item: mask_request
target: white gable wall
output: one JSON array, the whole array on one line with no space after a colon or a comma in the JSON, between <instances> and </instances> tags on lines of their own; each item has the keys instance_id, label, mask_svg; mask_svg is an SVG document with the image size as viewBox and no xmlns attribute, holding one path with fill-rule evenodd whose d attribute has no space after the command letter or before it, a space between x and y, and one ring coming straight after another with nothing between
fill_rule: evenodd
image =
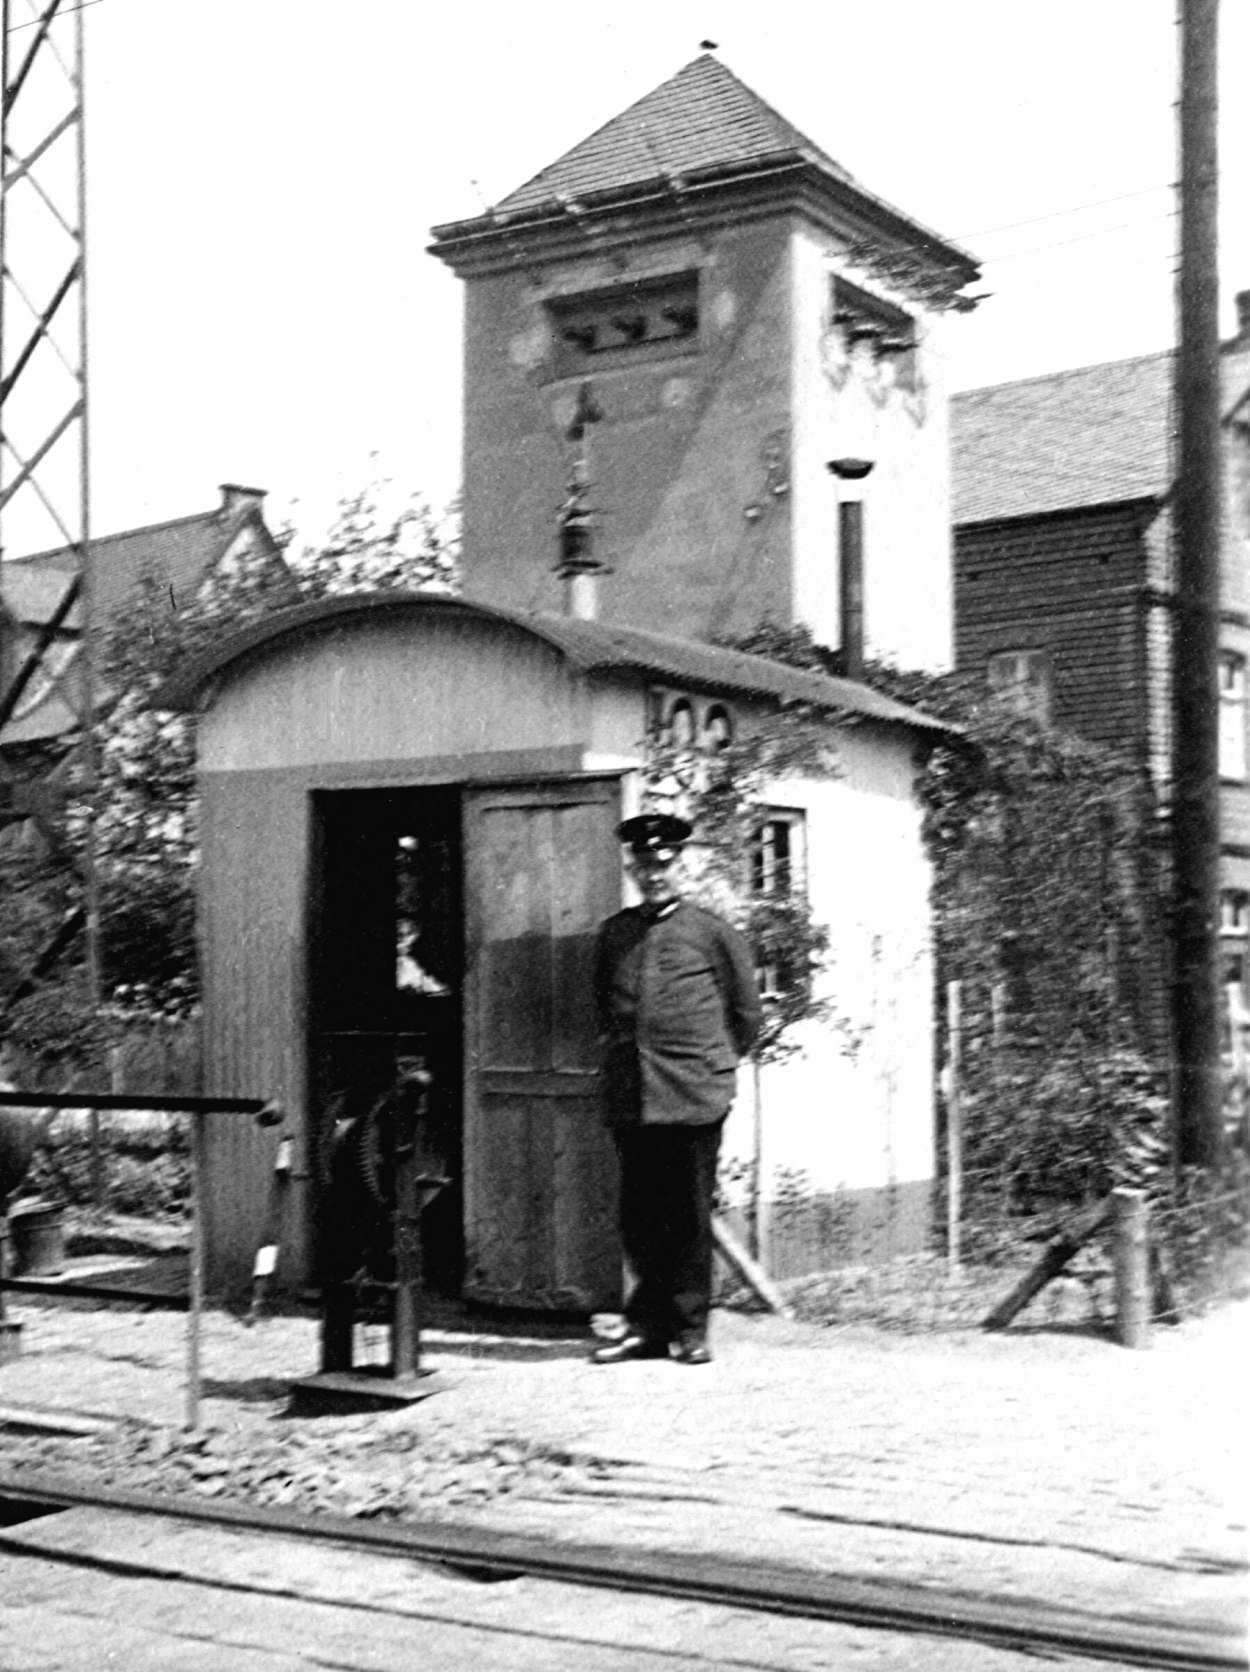
<instances>
[{"instance_id":1,"label":"white gable wall","mask_svg":"<svg viewBox=\"0 0 1250 1672\"><path fill-rule=\"evenodd\" d=\"M764 1194L774 1195L781 1174L802 1174L813 1192L873 1189L933 1177L932 955L929 928L931 873L921 840L912 740L904 733L862 726L841 734L842 773L835 781L778 784L774 802L805 812L809 894L815 918L831 928L831 947L818 991L831 1005L829 1020L807 1024L795 1034L803 1053L762 1070ZM746 1069L726 1133L725 1154L747 1160L754 1153L753 1075Z\"/></svg>"},{"instance_id":2,"label":"white gable wall","mask_svg":"<svg viewBox=\"0 0 1250 1672\"><path fill-rule=\"evenodd\" d=\"M946 372L942 347L945 320L892 293L876 278L847 267L834 236L802 221L791 235L794 300L793 361L793 512L794 618L810 627L818 641L835 646L842 642L838 609L838 484L826 467L832 459L855 457L874 461L871 475L843 491L864 501L865 649L869 656L938 671L950 668L953 658L953 609ZM868 343L846 352L841 332L832 326L831 287L838 270L863 290L894 303L915 317L919 338L919 385L914 391L895 386L889 360L876 361Z\"/></svg>"}]
</instances>

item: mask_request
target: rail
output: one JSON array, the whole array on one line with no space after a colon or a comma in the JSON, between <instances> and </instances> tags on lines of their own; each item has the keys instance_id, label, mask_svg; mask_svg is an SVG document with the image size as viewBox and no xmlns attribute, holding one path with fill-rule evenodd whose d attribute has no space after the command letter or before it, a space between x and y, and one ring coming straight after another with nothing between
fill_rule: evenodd
<instances>
[{"instance_id":1,"label":"rail","mask_svg":"<svg viewBox=\"0 0 1250 1672\"><path fill-rule=\"evenodd\" d=\"M279 1105L270 1100L238 1097L94 1092L86 1089L52 1093L41 1090L12 1089L0 1091L0 1107L47 1111L65 1109L147 1111L191 1116L191 1215L188 1286L184 1304L188 1315L187 1358L186 1425L190 1430L199 1427L202 1379L201 1366L201 1330L204 1301L204 1224L202 1204L206 1118L215 1114L251 1115L262 1128L280 1125L285 1117ZM130 1291L120 1296L117 1290L90 1284L66 1284L7 1277L0 1271L0 1317L5 1292L50 1293L107 1301L125 1300L170 1305L169 1297Z\"/></svg>"}]
</instances>

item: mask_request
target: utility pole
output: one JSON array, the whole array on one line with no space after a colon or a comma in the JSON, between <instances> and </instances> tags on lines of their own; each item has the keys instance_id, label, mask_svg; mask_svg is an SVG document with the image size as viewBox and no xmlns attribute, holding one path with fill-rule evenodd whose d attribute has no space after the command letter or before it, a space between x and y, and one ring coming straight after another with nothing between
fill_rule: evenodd
<instances>
[{"instance_id":1,"label":"utility pole","mask_svg":"<svg viewBox=\"0 0 1250 1672\"><path fill-rule=\"evenodd\" d=\"M1221 492L1220 377L1217 247L1217 57L1219 0L1180 0L1180 222L1179 343L1175 366L1175 407L1178 423L1177 477L1175 487L1176 615L1174 644L1172 853L1173 857L1173 1035L1175 1058L1175 1158L1179 1165L1212 1165L1219 1157L1222 1139L1221 1031L1218 992L1220 849L1218 751Z\"/></svg>"}]
</instances>

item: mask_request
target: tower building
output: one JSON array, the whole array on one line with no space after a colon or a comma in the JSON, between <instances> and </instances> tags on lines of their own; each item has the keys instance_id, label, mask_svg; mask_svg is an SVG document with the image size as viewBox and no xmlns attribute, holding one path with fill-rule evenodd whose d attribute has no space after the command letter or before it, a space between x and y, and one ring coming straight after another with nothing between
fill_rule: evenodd
<instances>
[{"instance_id":1,"label":"tower building","mask_svg":"<svg viewBox=\"0 0 1250 1672\"><path fill-rule=\"evenodd\" d=\"M436 227L432 249L466 281L464 487L464 569L470 594L505 606L540 611L560 608L550 531L575 469L595 516L595 559L606 569L597 607L605 620L690 638L726 637L770 620L808 626L821 642L934 669L950 665L951 625L946 399L941 343L945 312L972 305L961 293L977 274L971 257L869 192L709 54L696 59L477 219ZM863 578L849 572L844 504L862 500ZM858 480L839 479L833 463L853 459L872 467Z\"/></svg>"}]
</instances>

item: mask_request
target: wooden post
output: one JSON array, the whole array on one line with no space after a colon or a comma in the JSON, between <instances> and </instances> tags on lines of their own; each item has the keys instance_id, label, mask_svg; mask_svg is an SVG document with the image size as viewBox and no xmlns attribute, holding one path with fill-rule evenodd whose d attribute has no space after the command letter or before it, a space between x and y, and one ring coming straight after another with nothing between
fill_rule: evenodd
<instances>
[{"instance_id":1,"label":"wooden post","mask_svg":"<svg viewBox=\"0 0 1250 1672\"><path fill-rule=\"evenodd\" d=\"M1119 1188L1113 1191L1115 1288L1116 1308L1115 1332L1117 1341L1124 1346L1137 1349L1147 1345L1151 1304L1147 1227L1147 1207L1144 1192Z\"/></svg>"},{"instance_id":2,"label":"wooden post","mask_svg":"<svg viewBox=\"0 0 1250 1672\"><path fill-rule=\"evenodd\" d=\"M1232 1105L1236 1112L1236 1130L1245 1133L1247 1108L1247 1067L1244 1030L1248 1017L1243 1003L1240 985L1236 982L1230 982L1225 986L1230 1040L1230 1071L1229 1083Z\"/></svg>"},{"instance_id":3,"label":"wooden post","mask_svg":"<svg viewBox=\"0 0 1250 1672\"><path fill-rule=\"evenodd\" d=\"M962 1208L963 1157L962 1108L962 1028L961 983L956 980L947 983L946 993L947 1003L948 1065L946 1097L947 1171L947 1254L948 1270L952 1275L959 1270L961 1255L960 1241Z\"/></svg>"},{"instance_id":4,"label":"wooden post","mask_svg":"<svg viewBox=\"0 0 1250 1672\"><path fill-rule=\"evenodd\" d=\"M751 1063L753 1102L753 1143L752 1196L750 1222L751 1238L751 1254L765 1271L771 1263L771 1213L767 1190L767 1150L763 1116L762 1070L759 1062L753 1059Z\"/></svg>"},{"instance_id":5,"label":"wooden post","mask_svg":"<svg viewBox=\"0 0 1250 1672\"><path fill-rule=\"evenodd\" d=\"M772 1311L787 1319L793 1318L794 1314L780 1291L741 1245L719 1216L713 1215L712 1224L714 1246L733 1270Z\"/></svg>"},{"instance_id":6,"label":"wooden post","mask_svg":"<svg viewBox=\"0 0 1250 1672\"><path fill-rule=\"evenodd\" d=\"M992 984L990 993L991 1005L991 1036L993 1045L997 1050L1006 1042L1006 1010L1007 990L1005 981L998 981Z\"/></svg>"},{"instance_id":7,"label":"wooden post","mask_svg":"<svg viewBox=\"0 0 1250 1672\"><path fill-rule=\"evenodd\" d=\"M982 1327L987 1330L1004 1329L1033 1297L1061 1272L1086 1241L1106 1223L1112 1211L1111 1197L1102 1201L1081 1211L1069 1219L1048 1245L1040 1259L1004 1300L983 1321Z\"/></svg>"},{"instance_id":8,"label":"wooden post","mask_svg":"<svg viewBox=\"0 0 1250 1672\"><path fill-rule=\"evenodd\" d=\"M1180 0L1180 214L1179 327L1173 379L1177 442L1172 495L1176 562L1173 663L1172 874L1172 1006L1176 1077L1175 1136L1177 1165L1212 1167L1224 1147L1218 985L1221 836L1218 743L1223 443L1222 437L1218 265L1218 0Z\"/></svg>"},{"instance_id":9,"label":"wooden post","mask_svg":"<svg viewBox=\"0 0 1250 1672\"><path fill-rule=\"evenodd\" d=\"M201 1329L203 1305L204 1255L203 1192L205 1174L205 1113L197 1111L191 1115L191 1221L188 1311L186 1411L186 1428L193 1430L199 1427L201 1387Z\"/></svg>"}]
</instances>

